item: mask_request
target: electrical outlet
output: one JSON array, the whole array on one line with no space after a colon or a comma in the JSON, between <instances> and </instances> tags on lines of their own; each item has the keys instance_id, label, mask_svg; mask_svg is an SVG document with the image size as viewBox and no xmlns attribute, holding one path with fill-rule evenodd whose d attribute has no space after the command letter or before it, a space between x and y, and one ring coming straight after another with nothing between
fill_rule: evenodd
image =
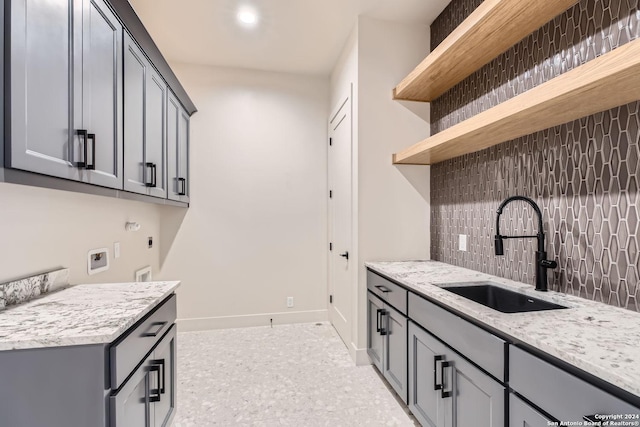
<instances>
[{"instance_id":1,"label":"electrical outlet","mask_svg":"<svg viewBox=\"0 0 640 427\"><path fill-rule=\"evenodd\" d=\"M292 297L287 297L287 307L290 308L294 307L294 298Z\"/></svg>"},{"instance_id":2,"label":"electrical outlet","mask_svg":"<svg viewBox=\"0 0 640 427\"><path fill-rule=\"evenodd\" d=\"M459 250L462 251L467 251L467 238L468 236L464 234L460 234L459 237Z\"/></svg>"},{"instance_id":3,"label":"electrical outlet","mask_svg":"<svg viewBox=\"0 0 640 427\"><path fill-rule=\"evenodd\" d=\"M148 248L152 248L153 246L153 237L149 236L151 237L148 237Z\"/></svg>"},{"instance_id":4,"label":"electrical outlet","mask_svg":"<svg viewBox=\"0 0 640 427\"><path fill-rule=\"evenodd\" d=\"M120 257L120 244L119 242L115 242L114 245L114 258L116 259Z\"/></svg>"}]
</instances>

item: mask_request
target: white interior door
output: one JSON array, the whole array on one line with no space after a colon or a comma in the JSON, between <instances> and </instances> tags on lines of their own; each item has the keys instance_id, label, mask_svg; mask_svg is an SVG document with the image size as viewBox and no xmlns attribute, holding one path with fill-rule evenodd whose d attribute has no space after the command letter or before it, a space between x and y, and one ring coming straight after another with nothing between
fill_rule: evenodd
<instances>
[{"instance_id":1,"label":"white interior door","mask_svg":"<svg viewBox=\"0 0 640 427\"><path fill-rule=\"evenodd\" d=\"M352 253L352 139L351 98L347 96L330 117L329 130L330 142L328 159L329 169L329 187L330 191L329 206L329 234L330 238L329 267L329 290L330 294L329 317L331 322L347 346L351 341L352 311L352 269L356 268Z\"/></svg>"}]
</instances>

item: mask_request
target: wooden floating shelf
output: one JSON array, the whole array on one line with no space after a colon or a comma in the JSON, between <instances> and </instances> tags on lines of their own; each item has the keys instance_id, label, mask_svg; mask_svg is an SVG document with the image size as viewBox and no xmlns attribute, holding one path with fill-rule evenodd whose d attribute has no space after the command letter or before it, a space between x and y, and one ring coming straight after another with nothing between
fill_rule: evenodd
<instances>
[{"instance_id":1,"label":"wooden floating shelf","mask_svg":"<svg viewBox=\"0 0 640 427\"><path fill-rule=\"evenodd\" d=\"M577 0L486 0L404 79L396 87L393 92L394 100L432 101L511 47L526 36L575 4Z\"/></svg>"},{"instance_id":2,"label":"wooden floating shelf","mask_svg":"<svg viewBox=\"0 0 640 427\"><path fill-rule=\"evenodd\" d=\"M394 155L393 160L394 164L432 164L477 151L523 136L635 101L640 100L640 38L622 46L515 97L420 142Z\"/></svg>"}]
</instances>

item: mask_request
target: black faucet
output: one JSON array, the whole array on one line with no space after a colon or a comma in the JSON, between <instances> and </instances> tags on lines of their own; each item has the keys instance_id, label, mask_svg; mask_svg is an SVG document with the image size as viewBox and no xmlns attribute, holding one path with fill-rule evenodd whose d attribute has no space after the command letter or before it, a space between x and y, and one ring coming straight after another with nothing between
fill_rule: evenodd
<instances>
[{"instance_id":1,"label":"black faucet","mask_svg":"<svg viewBox=\"0 0 640 427\"><path fill-rule=\"evenodd\" d=\"M536 252L536 271L535 278L536 286L535 290L545 292L548 290L547 283L547 269L553 269L557 267L556 261L546 259L545 244L545 238L543 229L542 214L540 209L536 203L530 198L522 196L514 196L508 198L501 203L497 210L495 245L495 255L499 256L504 254L504 239L527 238L536 238L538 243L538 248ZM538 235L510 236L500 235L500 217L507 204L517 200L527 202L534 210L538 217Z\"/></svg>"}]
</instances>

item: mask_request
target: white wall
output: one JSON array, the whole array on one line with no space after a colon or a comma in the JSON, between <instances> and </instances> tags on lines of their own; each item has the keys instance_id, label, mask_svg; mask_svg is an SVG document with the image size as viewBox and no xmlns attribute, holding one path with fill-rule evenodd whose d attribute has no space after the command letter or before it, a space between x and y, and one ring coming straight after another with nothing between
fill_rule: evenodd
<instances>
[{"instance_id":1,"label":"white wall","mask_svg":"<svg viewBox=\"0 0 640 427\"><path fill-rule=\"evenodd\" d=\"M177 64L171 64L199 110L191 121L191 206L186 213L172 209L163 212L162 277L179 279L183 282L178 291L178 314L181 330L258 325L266 325L272 317L274 323L326 320L327 180L327 114L329 99L328 79L267 72ZM294 296L295 307L287 308L285 299Z\"/></svg>"},{"instance_id":2,"label":"white wall","mask_svg":"<svg viewBox=\"0 0 640 427\"><path fill-rule=\"evenodd\" d=\"M353 284L354 302L351 353L356 363L369 363L366 354L366 270L363 262L381 260L429 259L430 255L430 243L429 166L394 166L391 162L392 154L429 136L429 104L393 101L392 90L429 52L429 27L425 25L413 25L394 23L360 17L356 29L356 35L346 44L341 59L331 75L332 93L337 93L345 80L355 79L357 114L354 120L357 130L354 134L354 199L358 201L354 206L354 251L358 264ZM356 65L352 65L354 54Z\"/></svg>"},{"instance_id":3,"label":"white wall","mask_svg":"<svg viewBox=\"0 0 640 427\"><path fill-rule=\"evenodd\" d=\"M70 283L133 282L135 271L150 264L156 273L159 268L159 251L160 207L156 205L97 196L18 185L0 183L0 283L63 267L71 268ZM91 276L87 275L87 251L104 247L109 248L111 259L111 270ZM138 232L125 232L126 221L138 221L142 227ZM121 258L113 259L113 242L121 242ZM155 245L148 250L146 238L150 236L154 237Z\"/></svg>"}]
</instances>

